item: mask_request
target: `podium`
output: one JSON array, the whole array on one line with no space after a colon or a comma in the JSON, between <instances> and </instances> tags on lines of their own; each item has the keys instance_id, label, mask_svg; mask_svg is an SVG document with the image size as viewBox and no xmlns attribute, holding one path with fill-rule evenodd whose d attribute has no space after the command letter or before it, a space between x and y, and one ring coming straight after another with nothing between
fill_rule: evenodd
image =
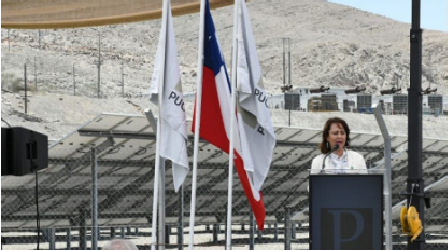
<instances>
[{"instance_id":1,"label":"podium","mask_svg":"<svg viewBox=\"0 0 448 250\"><path fill-rule=\"evenodd\" d=\"M363 170L354 170L341 173L335 170L328 169L323 171L310 173L309 186L310 250L384 250L383 243L383 171ZM363 171L362 174L355 171Z\"/></svg>"}]
</instances>

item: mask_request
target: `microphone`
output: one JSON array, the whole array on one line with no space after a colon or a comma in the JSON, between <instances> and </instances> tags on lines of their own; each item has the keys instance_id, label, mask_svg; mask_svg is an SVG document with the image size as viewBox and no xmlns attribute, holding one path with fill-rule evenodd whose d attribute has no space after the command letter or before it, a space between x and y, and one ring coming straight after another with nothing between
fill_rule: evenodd
<instances>
[{"instance_id":1,"label":"microphone","mask_svg":"<svg viewBox=\"0 0 448 250\"><path fill-rule=\"evenodd\" d=\"M336 144L332 150L328 153L326 154L323 160L323 165L322 170L325 169L325 161L328 156L333 152L337 150L339 148L339 144Z\"/></svg>"}]
</instances>

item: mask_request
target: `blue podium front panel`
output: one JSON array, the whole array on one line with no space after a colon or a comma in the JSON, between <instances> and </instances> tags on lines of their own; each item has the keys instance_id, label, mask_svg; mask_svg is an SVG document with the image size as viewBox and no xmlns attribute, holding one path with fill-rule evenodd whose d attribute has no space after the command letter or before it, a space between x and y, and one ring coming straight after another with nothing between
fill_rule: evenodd
<instances>
[{"instance_id":1,"label":"blue podium front panel","mask_svg":"<svg viewBox=\"0 0 448 250\"><path fill-rule=\"evenodd\" d=\"M362 174L364 175L330 175L323 174L319 175L310 175L310 250L379 250L383 249L383 176L378 174L374 175Z\"/></svg>"}]
</instances>

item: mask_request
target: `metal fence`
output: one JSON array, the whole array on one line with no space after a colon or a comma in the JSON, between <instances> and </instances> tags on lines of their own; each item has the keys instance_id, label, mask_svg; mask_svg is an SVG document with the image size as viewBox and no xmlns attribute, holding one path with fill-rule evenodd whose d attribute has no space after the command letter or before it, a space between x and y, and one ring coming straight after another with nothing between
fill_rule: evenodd
<instances>
[{"instance_id":1,"label":"metal fence","mask_svg":"<svg viewBox=\"0 0 448 250\"><path fill-rule=\"evenodd\" d=\"M154 160L110 160L105 156L114 154L114 148L90 148L83 157L50 158L48 168L37 173L20 177L5 176L2 180L2 249L35 249L38 243L41 249L97 249L113 238L129 238L142 249L150 249L152 230L152 211L154 183ZM233 183L232 244L240 249L307 249L309 240L308 201L308 171L313 157L317 154L316 145L278 145L275 150L275 157L263 189L266 212L265 231L258 231L253 219L250 208L235 171ZM226 233L228 166L225 162L227 155L215 148L214 156L202 160L198 166L197 200L194 244L196 249L225 249ZM158 249L170 248L181 249L186 248L189 242L189 220L192 182L191 170L179 194L174 192L170 162L165 163L165 176L160 183L163 190L161 197L162 224L158 224ZM431 195L430 207L425 212L425 228L427 249L446 249L448 240L448 201L447 161L441 161L446 155L439 156L430 152L424 152L424 177L427 190ZM407 153L403 152L393 155L392 175L393 235L394 249L406 249L408 236L402 235L398 215L400 207L405 206L406 196L401 195L406 191L407 165ZM365 155L369 168L382 168L382 148L357 147L353 149ZM64 153L65 148L52 148L58 153ZM214 150L212 145L205 150Z\"/></svg>"}]
</instances>

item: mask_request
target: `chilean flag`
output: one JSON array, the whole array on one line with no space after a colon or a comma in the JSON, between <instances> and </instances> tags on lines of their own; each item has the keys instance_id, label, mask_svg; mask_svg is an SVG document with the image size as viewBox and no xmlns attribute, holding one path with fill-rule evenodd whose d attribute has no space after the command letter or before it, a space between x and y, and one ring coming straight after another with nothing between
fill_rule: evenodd
<instances>
[{"instance_id":1,"label":"chilean flag","mask_svg":"<svg viewBox=\"0 0 448 250\"><path fill-rule=\"evenodd\" d=\"M229 148L230 126L233 126L234 132L234 145L235 165L244 191L254 213L259 230L264 230L265 210L262 193L255 191L249 180L245 170L243 160L241 156L241 145L238 130L236 112L230 112L231 106L231 86L221 50L216 37L214 25L210 11L209 2L207 0L205 5L204 32L203 71L200 127L199 136L229 154ZM230 113L235 115L234 124L230 124ZM195 129L195 115L193 115L193 133Z\"/></svg>"}]
</instances>

